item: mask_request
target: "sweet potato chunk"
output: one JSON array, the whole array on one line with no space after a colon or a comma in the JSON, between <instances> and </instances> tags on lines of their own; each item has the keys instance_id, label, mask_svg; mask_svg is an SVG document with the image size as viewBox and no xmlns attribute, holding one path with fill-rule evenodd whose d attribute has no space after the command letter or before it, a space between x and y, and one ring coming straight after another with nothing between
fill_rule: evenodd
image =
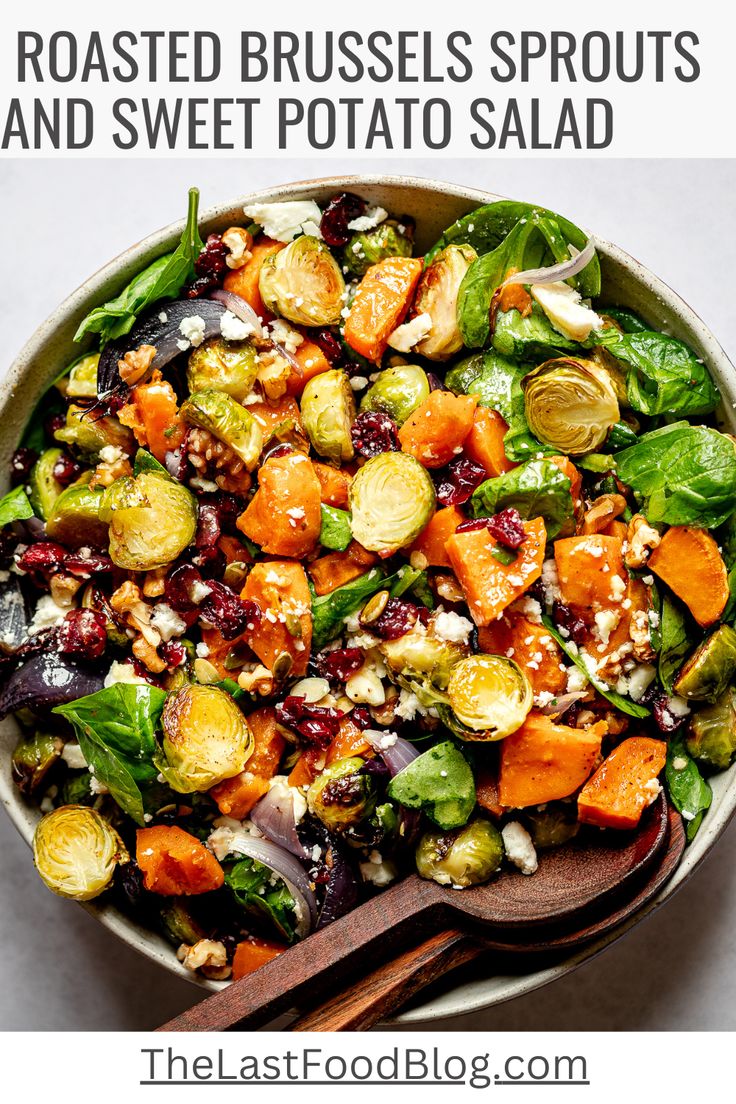
<instances>
[{"instance_id":1,"label":"sweet potato chunk","mask_svg":"<svg viewBox=\"0 0 736 1104\"><path fill-rule=\"evenodd\" d=\"M660 543L650 554L648 566L687 606L700 627L708 627L718 620L724 609L729 597L728 574L716 541L707 530L685 526L674 526L665 532Z\"/></svg>"},{"instance_id":2,"label":"sweet potato chunk","mask_svg":"<svg viewBox=\"0 0 736 1104\"><path fill-rule=\"evenodd\" d=\"M224 881L224 873L217 859L196 837L176 826L160 825L137 830L136 860L144 875L144 885L146 889L164 896L198 895L220 888Z\"/></svg>"},{"instance_id":3,"label":"sweet potato chunk","mask_svg":"<svg viewBox=\"0 0 736 1104\"><path fill-rule=\"evenodd\" d=\"M236 981L254 972L287 949L285 945L272 941L251 936L237 945L232 965L232 978Z\"/></svg>"},{"instance_id":4,"label":"sweet potato chunk","mask_svg":"<svg viewBox=\"0 0 736 1104\"><path fill-rule=\"evenodd\" d=\"M540 577L544 558L546 535L543 519L538 518L522 523L527 536L518 553L516 560L509 564L502 563L494 554L498 547L486 528L456 532L445 544L452 567L463 589L472 618L478 626L488 625L519 597Z\"/></svg>"},{"instance_id":5,"label":"sweet potato chunk","mask_svg":"<svg viewBox=\"0 0 736 1104\"><path fill-rule=\"evenodd\" d=\"M559 539L553 544L562 602L583 611L607 609L619 603L625 594L627 574L623 561L622 541L616 537L597 534Z\"/></svg>"},{"instance_id":6,"label":"sweet potato chunk","mask_svg":"<svg viewBox=\"0 0 736 1104\"><path fill-rule=\"evenodd\" d=\"M427 399L416 408L399 430L399 440L403 451L413 456L426 468L442 468L459 454L473 426L473 418L477 403L477 396L457 396L447 391L436 390L430 393Z\"/></svg>"},{"instance_id":7,"label":"sweet potato chunk","mask_svg":"<svg viewBox=\"0 0 736 1104\"><path fill-rule=\"evenodd\" d=\"M269 790L269 780L276 774L286 742L277 726L274 707L266 706L249 713L247 720L254 738L254 749L246 764L245 771L214 786L209 792L223 814L241 820L247 816L257 802Z\"/></svg>"},{"instance_id":8,"label":"sweet potato chunk","mask_svg":"<svg viewBox=\"0 0 736 1104\"><path fill-rule=\"evenodd\" d=\"M318 461L313 461L313 468L321 487L321 501L328 505L343 509L348 509L349 503L349 492L352 479L351 475L343 469L339 469Z\"/></svg>"},{"instance_id":9,"label":"sweet potato chunk","mask_svg":"<svg viewBox=\"0 0 736 1104\"><path fill-rule=\"evenodd\" d=\"M479 629L478 638L479 650L491 654L506 656L513 659L520 667L528 679L535 694L546 692L558 695L565 690L567 674L561 669L562 653L558 646L544 626L532 622L521 616L509 614Z\"/></svg>"},{"instance_id":10,"label":"sweet potato chunk","mask_svg":"<svg viewBox=\"0 0 736 1104\"><path fill-rule=\"evenodd\" d=\"M555 723L543 714L531 712L520 729L502 741L500 751L499 795L502 806L522 808L564 798L576 792L585 782L595 767L600 755L601 742L607 727L604 721L598 722L587 729L577 729Z\"/></svg>"},{"instance_id":11,"label":"sweet potato chunk","mask_svg":"<svg viewBox=\"0 0 736 1104\"><path fill-rule=\"evenodd\" d=\"M348 345L370 361L378 363L386 349L389 337L393 331L403 320L411 304L415 289L423 268L422 259L393 256L385 258L369 268L359 285L344 326L344 337Z\"/></svg>"},{"instance_id":12,"label":"sweet potato chunk","mask_svg":"<svg viewBox=\"0 0 736 1104\"><path fill-rule=\"evenodd\" d=\"M321 596L330 592L362 575L378 562L378 557L365 549L356 541L352 541L345 551L330 553L312 562L309 567L316 594Z\"/></svg>"},{"instance_id":13,"label":"sweet potato chunk","mask_svg":"<svg viewBox=\"0 0 736 1104\"><path fill-rule=\"evenodd\" d=\"M311 611L311 599L306 575L301 564L280 560L255 563L248 576L240 597L255 601L261 611L261 617L255 628L248 633L248 641L253 651L268 669L272 671L279 654L288 653L292 658L291 675L303 675L306 671L311 643L312 626Z\"/></svg>"},{"instance_id":14,"label":"sweet potato chunk","mask_svg":"<svg viewBox=\"0 0 736 1104\"><path fill-rule=\"evenodd\" d=\"M292 452L266 460L258 472L259 488L247 507L237 520L237 527L267 553L300 559L308 555L317 544L321 527L321 487L310 460L301 453Z\"/></svg>"},{"instance_id":15,"label":"sweet potato chunk","mask_svg":"<svg viewBox=\"0 0 736 1104\"><path fill-rule=\"evenodd\" d=\"M645 808L655 800L661 790L657 779L666 762L666 742L646 737L631 737L624 740L615 748L585 785L578 798L578 814L580 821L605 828L630 829L637 827Z\"/></svg>"},{"instance_id":16,"label":"sweet potato chunk","mask_svg":"<svg viewBox=\"0 0 736 1104\"><path fill-rule=\"evenodd\" d=\"M436 511L425 528L419 535L411 546L410 552L418 552L425 557L429 566L450 568L451 564L449 556L445 547L447 540L454 534L456 529L466 519L461 510L455 506L450 506Z\"/></svg>"},{"instance_id":17,"label":"sweet potato chunk","mask_svg":"<svg viewBox=\"0 0 736 1104\"><path fill-rule=\"evenodd\" d=\"M464 451L469 458L484 468L489 478L496 477L518 466L507 458L504 447L504 438L509 426L498 412L487 407L479 406L474 411L472 427L464 443Z\"/></svg>"},{"instance_id":18,"label":"sweet potato chunk","mask_svg":"<svg viewBox=\"0 0 736 1104\"><path fill-rule=\"evenodd\" d=\"M223 283L224 289L232 292L243 298L264 321L270 321L274 316L265 309L259 290L259 281L261 269L267 258L285 248L285 243L275 241L263 236L256 240L251 249L251 256L244 266L239 269L228 272Z\"/></svg>"}]
</instances>

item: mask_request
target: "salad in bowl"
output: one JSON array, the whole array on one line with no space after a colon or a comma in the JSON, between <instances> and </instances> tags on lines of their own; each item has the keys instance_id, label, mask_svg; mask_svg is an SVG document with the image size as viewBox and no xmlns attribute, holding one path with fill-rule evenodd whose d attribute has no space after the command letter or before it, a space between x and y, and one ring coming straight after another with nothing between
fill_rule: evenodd
<instances>
[{"instance_id":1,"label":"salad in bowl","mask_svg":"<svg viewBox=\"0 0 736 1104\"><path fill-rule=\"evenodd\" d=\"M532 878L546 849L606 832L633 832L664 787L693 840L711 804L710 775L728 769L736 753L736 520L736 447L717 422L718 391L702 357L607 296L593 239L564 217L531 204L503 200L482 205L452 223L432 248L417 256L412 213L371 205L357 193L244 205L241 219L201 240L194 189L181 241L86 315L76 333L80 351L41 399L11 460L11 490L0 502L2 716L14 714L21 733L11 759L14 783L39 810L33 861L48 889L75 901L108 900L166 938L185 969L214 980L243 977L413 870L454 891L486 882L508 863Z\"/></svg>"}]
</instances>

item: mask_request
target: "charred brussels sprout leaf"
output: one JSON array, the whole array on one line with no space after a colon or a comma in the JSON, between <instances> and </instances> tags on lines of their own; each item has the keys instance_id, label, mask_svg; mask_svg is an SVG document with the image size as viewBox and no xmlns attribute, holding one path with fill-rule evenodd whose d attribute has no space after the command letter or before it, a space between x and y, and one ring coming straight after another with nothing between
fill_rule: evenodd
<instances>
[{"instance_id":1,"label":"charred brussels sprout leaf","mask_svg":"<svg viewBox=\"0 0 736 1104\"><path fill-rule=\"evenodd\" d=\"M0 499L0 527L3 527L17 520L22 520L32 517L34 512L32 505L22 487L18 487L8 493Z\"/></svg>"},{"instance_id":2,"label":"charred brussels sprout leaf","mask_svg":"<svg viewBox=\"0 0 736 1104\"><path fill-rule=\"evenodd\" d=\"M471 504L474 517L491 516L509 507L514 507L524 519L539 517L544 519L548 539L554 539L573 515L573 506L570 481L556 465L549 460L542 459L529 461L500 476L485 481L472 493Z\"/></svg>"},{"instance_id":3,"label":"charred brussels sprout leaf","mask_svg":"<svg viewBox=\"0 0 736 1104\"><path fill-rule=\"evenodd\" d=\"M389 675L402 686L415 692L421 701L428 706L436 705L438 700L446 701L445 693L453 667L468 654L468 647L436 636L433 618L426 627L417 621L410 630L394 640L385 640L378 647L389 671Z\"/></svg>"},{"instance_id":4,"label":"charred brussels sprout leaf","mask_svg":"<svg viewBox=\"0 0 736 1104\"><path fill-rule=\"evenodd\" d=\"M598 449L605 441L612 426L620 420L620 414L616 393L607 372L592 362L567 358L559 358L547 362L535 369L524 378L521 385L524 393L526 418L531 432L543 442L564 454L579 455Z\"/></svg>"},{"instance_id":5,"label":"charred brussels sprout leaf","mask_svg":"<svg viewBox=\"0 0 736 1104\"><path fill-rule=\"evenodd\" d=\"M11 766L13 780L21 792L27 795L31 795L36 792L50 769L58 760L63 749L63 743L59 738L48 733L38 732L33 734L22 734L13 752Z\"/></svg>"},{"instance_id":6,"label":"charred brussels sprout leaf","mask_svg":"<svg viewBox=\"0 0 736 1104\"><path fill-rule=\"evenodd\" d=\"M417 287L413 307L413 314L428 314L432 321L430 333L416 346L415 352L434 361L445 361L462 349L463 341L458 324L458 294L460 286L470 266L478 258L475 250L469 245L449 245L439 253L430 265L426 267Z\"/></svg>"},{"instance_id":7,"label":"charred brussels sprout leaf","mask_svg":"<svg viewBox=\"0 0 736 1104\"><path fill-rule=\"evenodd\" d=\"M340 268L327 246L315 237L305 235L297 238L286 247L268 258L262 267L259 279L259 290L265 306L293 323L309 326L326 326L339 323L344 305L345 285Z\"/></svg>"},{"instance_id":8,"label":"charred brussels sprout leaf","mask_svg":"<svg viewBox=\"0 0 736 1104\"><path fill-rule=\"evenodd\" d=\"M213 336L191 352L187 366L187 383L191 394L209 389L225 393L241 403L251 392L258 371L257 351L253 343L248 340L231 342Z\"/></svg>"},{"instance_id":9,"label":"charred brussels sprout leaf","mask_svg":"<svg viewBox=\"0 0 736 1104\"><path fill-rule=\"evenodd\" d=\"M361 411L380 411L386 413L396 422L397 426L401 426L416 408L429 396L430 390L426 373L419 366L407 363L400 363L383 370L362 398L360 406Z\"/></svg>"},{"instance_id":10,"label":"charred brussels sprout leaf","mask_svg":"<svg viewBox=\"0 0 736 1104\"><path fill-rule=\"evenodd\" d=\"M351 273L356 276L362 276L371 266L388 257L399 256L411 256L413 247L412 239L395 220L386 220L370 231L355 233L344 248L344 261Z\"/></svg>"},{"instance_id":11,"label":"charred brussels sprout leaf","mask_svg":"<svg viewBox=\"0 0 736 1104\"><path fill-rule=\"evenodd\" d=\"M413 457L401 452L386 452L373 457L358 471L352 481L350 490L351 522L353 537L367 549L386 555L408 545L415 539L431 518L435 505L435 490L431 479L420 463Z\"/></svg>"},{"instance_id":12,"label":"charred brussels sprout leaf","mask_svg":"<svg viewBox=\"0 0 736 1104\"><path fill-rule=\"evenodd\" d=\"M104 499L104 491L81 484L77 484L69 487L56 498L46 521L46 533L51 539L73 548L91 545L97 548L103 548L108 543L108 524L100 515Z\"/></svg>"},{"instance_id":13,"label":"charred brussels sprout leaf","mask_svg":"<svg viewBox=\"0 0 736 1104\"><path fill-rule=\"evenodd\" d=\"M416 867L421 877L456 889L460 889L486 882L499 870L504 856L504 846L501 834L488 820L478 819L451 833L427 832L420 840L416 853Z\"/></svg>"},{"instance_id":14,"label":"charred brussels sprout leaf","mask_svg":"<svg viewBox=\"0 0 736 1104\"><path fill-rule=\"evenodd\" d=\"M718 770L726 770L736 757L736 691L731 687L712 705L697 712L692 718L689 725L686 740L687 751L695 759Z\"/></svg>"},{"instance_id":15,"label":"charred brussels sprout leaf","mask_svg":"<svg viewBox=\"0 0 736 1104\"><path fill-rule=\"evenodd\" d=\"M709 413L715 409L719 396L706 367L684 343L672 337L655 332L639 332L620 336L616 341L606 341L606 351L629 366L627 385L628 402L633 409L648 415L669 414L692 415Z\"/></svg>"},{"instance_id":16,"label":"charred brussels sprout leaf","mask_svg":"<svg viewBox=\"0 0 736 1104\"><path fill-rule=\"evenodd\" d=\"M721 625L705 639L680 670L674 681L673 687L676 694L687 699L701 700L715 703L725 691L736 672L736 631L728 625Z\"/></svg>"},{"instance_id":17,"label":"charred brussels sprout leaf","mask_svg":"<svg viewBox=\"0 0 736 1104\"><path fill-rule=\"evenodd\" d=\"M93 418L87 408L71 403L67 410L65 426L55 431L54 436L56 440L69 447L86 458L95 459L102 448L109 445L120 447L126 454L131 450L132 438L131 432L111 416Z\"/></svg>"},{"instance_id":18,"label":"charred brussels sprout leaf","mask_svg":"<svg viewBox=\"0 0 736 1104\"><path fill-rule=\"evenodd\" d=\"M475 805L476 792L472 771L461 751L450 740L430 748L393 777L388 787L388 794L391 799L409 808L420 809L439 827L446 830L466 825Z\"/></svg>"},{"instance_id":19,"label":"charred brussels sprout leaf","mask_svg":"<svg viewBox=\"0 0 736 1104\"><path fill-rule=\"evenodd\" d=\"M533 704L533 696L530 683L517 664L508 658L494 655L476 654L460 660L451 670L447 692L450 707L460 726L455 733L465 740L499 740L517 730L523 723Z\"/></svg>"},{"instance_id":20,"label":"charred brussels sprout leaf","mask_svg":"<svg viewBox=\"0 0 736 1104\"><path fill-rule=\"evenodd\" d=\"M206 937L206 933L192 915L187 904L183 899L173 898L163 905L160 912L160 920L164 936L178 949L183 942L191 946L200 940Z\"/></svg>"},{"instance_id":21,"label":"charred brussels sprout leaf","mask_svg":"<svg viewBox=\"0 0 736 1104\"><path fill-rule=\"evenodd\" d=\"M336 551L345 551L351 542L352 536L350 525L350 516L346 511L323 504L321 506L321 515L322 519L319 540L323 547Z\"/></svg>"},{"instance_id":22,"label":"charred brussels sprout leaf","mask_svg":"<svg viewBox=\"0 0 736 1104\"><path fill-rule=\"evenodd\" d=\"M256 467L263 445L263 433L260 425L249 411L227 393L211 389L193 393L182 405L180 413L185 421L208 431L219 440L228 445L243 462L250 472Z\"/></svg>"},{"instance_id":23,"label":"charred brussels sprout leaf","mask_svg":"<svg viewBox=\"0 0 736 1104\"><path fill-rule=\"evenodd\" d=\"M195 498L183 485L156 471L143 471L135 478L125 477L116 481L104 494L100 512L103 519L109 520L109 552L114 563L125 570L147 571L162 567L177 558L193 539L196 531L197 509Z\"/></svg>"},{"instance_id":24,"label":"charred brussels sprout leaf","mask_svg":"<svg viewBox=\"0 0 736 1104\"><path fill-rule=\"evenodd\" d=\"M332 369L313 377L305 386L301 399L301 414L303 423L313 447L318 454L336 463L353 459L354 452L351 436L351 427L356 415L354 396L347 373L338 369Z\"/></svg>"},{"instance_id":25,"label":"charred brussels sprout leaf","mask_svg":"<svg viewBox=\"0 0 736 1104\"><path fill-rule=\"evenodd\" d=\"M375 789L371 776L363 771L365 764L358 756L339 760L328 767L314 780L307 793L307 802L310 813L315 816L331 831L344 832L371 816L375 808L376 800Z\"/></svg>"},{"instance_id":26,"label":"charred brussels sprout leaf","mask_svg":"<svg viewBox=\"0 0 736 1104\"><path fill-rule=\"evenodd\" d=\"M97 373L100 356L98 352L80 358L71 366L65 388L66 398L97 398Z\"/></svg>"},{"instance_id":27,"label":"charred brussels sprout leaf","mask_svg":"<svg viewBox=\"0 0 736 1104\"><path fill-rule=\"evenodd\" d=\"M678 736L669 742L665 771L665 780L668 794L673 805L683 817L687 842L692 842L701 824L705 811L710 807L712 800L712 792L708 783L703 779L697 766L687 751L682 738Z\"/></svg>"},{"instance_id":28,"label":"charred brussels sprout leaf","mask_svg":"<svg viewBox=\"0 0 736 1104\"><path fill-rule=\"evenodd\" d=\"M42 818L37 827L33 843L34 862L41 878L50 890L60 896L77 901L87 901L100 895L110 885L117 865L128 861L128 855L118 834L106 820L92 809L85 806L70 805L60 807Z\"/></svg>"},{"instance_id":29,"label":"charred brussels sprout leaf","mask_svg":"<svg viewBox=\"0 0 736 1104\"><path fill-rule=\"evenodd\" d=\"M171 787L181 793L202 792L242 771L253 750L254 742L252 734L244 716L229 694L213 685L187 685L168 696L162 715L164 759L157 755L157 765Z\"/></svg>"},{"instance_id":30,"label":"charred brussels sprout leaf","mask_svg":"<svg viewBox=\"0 0 736 1104\"><path fill-rule=\"evenodd\" d=\"M541 809L525 809L529 829L535 848L542 849L558 847L566 843L577 835L580 828L576 813L576 807L574 803L551 803L548 807Z\"/></svg>"},{"instance_id":31,"label":"charred brussels sprout leaf","mask_svg":"<svg viewBox=\"0 0 736 1104\"><path fill-rule=\"evenodd\" d=\"M57 481L53 473L54 467L62 454L61 448L52 448L44 451L34 465L31 471L29 480L30 492L30 501L34 511L42 520L46 520L52 511L55 502L64 489L61 483Z\"/></svg>"},{"instance_id":32,"label":"charred brussels sprout leaf","mask_svg":"<svg viewBox=\"0 0 736 1104\"><path fill-rule=\"evenodd\" d=\"M286 884L276 877L269 868L250 858L244 858L227 869L225 875L225 884L238 904L255 924L265 930L273 932L289 944L295 941L299 924L295 902Z\"/></svg>"}]
</instances>

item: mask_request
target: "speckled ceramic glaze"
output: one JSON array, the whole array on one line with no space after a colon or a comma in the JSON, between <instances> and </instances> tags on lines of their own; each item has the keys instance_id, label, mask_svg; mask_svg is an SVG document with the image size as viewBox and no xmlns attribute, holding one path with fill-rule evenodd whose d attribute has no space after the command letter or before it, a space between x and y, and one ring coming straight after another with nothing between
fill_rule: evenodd
<instances>
[{"instance_id":1,"label":"speckled ceramic glaze","mask_svg":"<svg viewBox=\"0 0 736 1104\"><path fill-rule=\"evenodd\" d=\"M0 416L3 432L0 447L0 473L6 490L8 461L35 402L62 368L80 351L71 341L78 325L89 309L118 293L134 274L156 257L173 248L182 230L181 222L154 233L112 261L71 294L30 339L12 365L0 389ZM472 978L432 996L398 1017L399 1022L419 1024L436 1018L469 1013L510 999L555 980L602 950L632 926L663 904L694 870L727 825L736 807L736 780L733 769L713 778L713 804L693 845L687 851L678 871L658 896L623 927L576 954L543 969L525 972L523 961L507 977L493 972L493 963L476 965ZM423 179L366 175L300 182L246 196L207 211L201 221L202 236L243 221L242 206L249 202L312 198L322 201L347 188L399 215L409 213L416 218L419 249L430 247L447 225L477 205L500 197L472 189ZM721 346L693 310L656 276L613 244L598 240L605 302L631 307L654 327L684 339L708 365L720 389L731 424L736 403L736 374ZM176 961L172 948L157 935L124 917L112 906L94 903L83 906L129 945L167 969L190 980L197 980ZM16 734L15 721L9 718L0 724L0 798L20 833L30 844L39 812L22 798L10 778L10 755ZM217 988L217 983L200 981L204 987ZM28 877L35 877L29 856ZM574 218L574 209L564 213Z\"/></svg>"}]
</instances>

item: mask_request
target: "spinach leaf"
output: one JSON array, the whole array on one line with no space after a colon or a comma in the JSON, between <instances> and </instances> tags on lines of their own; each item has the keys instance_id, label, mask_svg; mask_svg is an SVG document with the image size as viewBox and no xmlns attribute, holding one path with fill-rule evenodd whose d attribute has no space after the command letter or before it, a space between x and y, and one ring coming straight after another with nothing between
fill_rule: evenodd
<instances>
[{"instance_id":1,"label":"spinach leaf","mask_svg":"<svg viewBox=\"0 0 736 1104\"><path fill-rule=\"evenodd\" d=\"M323 504L321 506L321 526L319 538L320 544L326 548L337 551L344 551L352 541L352 535L350 523L350 514L343 510Z\"/></svg>"},{"instance_id":2,"label":"spinach leaf","mask_svg":"<svg viewBox=\"0 0 736 1104\"><path fill-rule=\"evenodd\" d=\"M592 669L592 664L587 663L585 655L579 651L575 645L562 637L549 616L542 614L542 620L545 626L565 654L580 670L584 672L593 686L601 695L618 709L630 716L637 718L644 718L650 715L649 710L643 706L610 689L596 674Z\"/></svg>"},{"instance_id":3,"label":"spinach leaf","mask_svg":"<svg viewBox=\"0 0 736 1104\"><path fill-rule=\"evenodd\" d=\"M154 764L157 745L154 733L157 727L166 696L164 691L151 686L116 683L98 692L57 707L53 711L68 720L74 728L83 754L98 781L106 786L119 806L139 825L144 825L145 790L157 782L158 770Z\"/></svg>"},{"instance_id":4,"label":"spinach leaf","mask_svg":"<svg viewBox=\"0 0 736 1104\"><path fill-rule=\"evenodd\" d=\"M168 475L167 469L149 452L143 448L139 448L135 455L133 471L135 476L138 476L141 472L152 471Z\"/></svg>"},{"instance_id":5,"label":"spinach leaf","mask_svg":"<svg viewBox=\"0 0 736 1104\"><path fill-rule=\"evenodd\" d=\"M722 551L722 556L728 572L729 598L723 612L721 620L725 622L732 622L736 616L736 514L733 514L721 528L716 537L718 544Z\"/></svg>"},{"instance_id":6,"label":"spinach leaf","mask_svg":"<svg viewBox=\"0 0 736 1104\"><path fill-rule=\"evenodd\" d=\"M237 702L247 696L247 692L240 687L236 680L229 678L224 678L213 684L227 693Z\"/></svg>"},{"instance_id":7,"label":"spinach leaf","mask_svg":"<svg viewBox=\"0 0 736 1104\"><path fill-rule=\"evenodd\" d=\"M633 312L625 308L611 307L599 308L598 314L611 319L617 323L625 333L629 334L646 332L650 331L650 327Z\"/></svg>"},{"instance_id":8,"label":"spinach leaf","mask_svg":"<svg viewBox=\"0 0 736 1104\"><path fill-rule=\"evenodd\" d=\"M661 640L658 663L658 676L667 695L672 695L674 678L688 653L694 646L688 626L688 621L683 609L667 594L662 594L659 631Z\"/></svg>"},{"instance_id":9,"label":"spinach leaf","mask_svg":"<svg viewBox=\"0 0 736 1104\"><path fill-rule=\"evenodd\" d=\"M632 446L637 443L638 439L636 434L632 428L624 422L619 422L614 425L610 429L604 445L602 447L606 452L611 453Z\"/></svg>"},{"instance_id":10,"label":"spinach leaf","mask_svg":"<svg viewBox=\"0 0 736 1104\"><path fill-rule=\"evenodd\" d=\"M722 523L736 511L736 452L730 439L716 430L680 422L644 435L637 444L617 454L617 473L620 479L646 499L644 512L650 522L665 522L671 525L694 525L711 529Z\"/></svg>"},{"instance_id":11,"label":"spinach leaf","mask_svg":"<svg viewBox=\"0 0 736 1104\"><path fill-rule=\"evenodd\" d=\"M712 800L712 791L709 785L703 778L695 761L689 756L682 736L675 736L669 743L665 771L665 780L668 793L673 805L683 817L687 842L692 842L702 822L704 812L710 807Z\"/></svg>"},{"instance_id":12,"label":"spinach leaf","mask_svg":"<svg viewBox=\"0 0 736 1104\"><path fill-rule=\"evenodd\" d=\"M706 367L685 344L673 337L654 332L638 332L619 336L616 342L606 342L607 351L629 366L627 381L627 394L630 405L637 411L652 416L664 413L686 415L705 414L714 410L720 398Z\"/></svg>"},{"instance_id":13,"label":"spinach leaf","mask_svg":"<svg viewBox=\"0 0 736 1104\"><path fill-rule=\"evenodd\" d=\"M243 858L225 871L225 883L235 899L247 915L271 928L288 943L294 943L298 921L295 902L285 883L279 879L273 885L273 875L270 869L250 858Z\"/></svg>"},{"instance_id":14,"label":"spinach leaf","mask_svg":"<svg viewBox=\"0 0 736 1104\"><path fill-rule=\"evenodd\" d=\"M367 599L387 585L386 574L381 568L373 568L365 574L323 596L313 596L312 607L312 646L317 652L342 632L344 620L359 609Z\"/></svg>"},{"instance_id":15,"label":"spinach leaf","mask_svg":"<svg viewBox=\"0 0 736 1104\"><path fill-rule=\"evenodd\" d=\"M445 377L445 385L456 394L469 394L472 383L482 375L484 364L484 359L488 353L476 352L465 358L453 367L449 369ZM492 405L492 403L483 403L483 405Z\"/></svg>"},{"instance_id":16,"label":"spinach leaf","mask_svg":"<svg viewBox=\"0 0 736 1104\"><path fill-rule=\"evenodd\" d=\"M496 315L492 340L493 348L503 356L519 359L547 359L580 349L580 345L570 340L557 331L539 306L535 303L530 314L525 317L517 310L498 311Z\"/></svg>"},{"instance_id":17,"label":"spinach leaf","mask_svg":"<svg viewBox=\"0 0 736 1104\"><path fill-rule=\"evenodd\" d=\"M485 481L474 491L470 501L474 517L491 516L509 507L515 507L523 519L544 518L548 538L552 539L557 536L566 523L573 515L570 479L550 460L543 459L529 461L499 476Z\"/></svg>"},{"instance_id":18,"label":"spinach leaf","mask_svg":"<svg viewBox=\"0 0 736 1104\"><path fill-rule=\"evenodd\" d=\"M538 207L524 202L501 200L475 209L454 222L425 257L425 266L430 264L438 252L450 243L470 243L481 256L497 248L522 219L543 219L556 222L561 238L581 251L587 243L587 235L567 219L547 209ZM595 255L576 279L576 284L583 297L594 297L600 294L601 282L599 259ZM562 258L547 255L540 259L541 264L551 263Z\"/></svg>"},{"instance_id":19,"label":"spinach leaf","mask_svg":"<svg viewBox=\"0 0 736 1104\"><path fill-rule=\"evenodd\" d=\"M117 297L94 309L83 319L75 335L74 341L80 341L87 333L99 333L101 346L128 333L133 326L137 317L147 308L160 300L176 298L184 285L195 277L194 264L204 245L199 235L197 218L199 194L198 189L192 188L189 192L188 216L179 244L173 253L164 255L153 262L130 282Z\"/></svg>"},{"instance_id":20,"label":"spinach leaf","mask_svg":"<svg viewBox=\"0 0 736 1104\"><path fill-rule=\"evenodd\" d=\"M17 487L0 499L0 527L3 527L17 520L23 520L33 516L34 511L23 487Z\"/></svg>"},{"instance_id":21,"label":"spinach leaf","mask_svg":"<svg viewBox=\"0 0 736 1104\"><path fill-rule=\"evenodd\" d=\"M421 810L439 827L446 830L462 826L467 822L475 806L476 796L475 784L471 768L461 751L450 740L433 747L420 755L394 777L388 785L388 796L408 808Z\"/></svg>"}]
</instances>

